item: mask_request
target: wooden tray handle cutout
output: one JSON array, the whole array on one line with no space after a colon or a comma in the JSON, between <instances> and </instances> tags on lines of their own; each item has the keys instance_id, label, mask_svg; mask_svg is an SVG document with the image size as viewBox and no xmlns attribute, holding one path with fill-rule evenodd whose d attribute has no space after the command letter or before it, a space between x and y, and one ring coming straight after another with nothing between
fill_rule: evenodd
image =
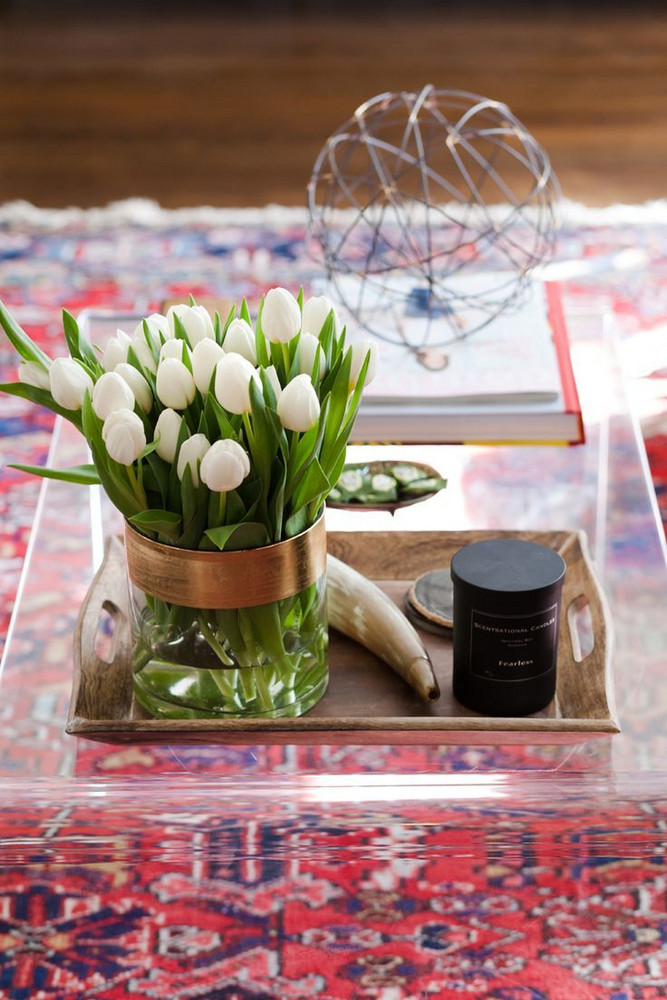
<instances>
[{"instance_id":1,"label":"wooden tray handle cutout","mask_svg":"<svg viewBox=\"0 0 667 1000\"><path fill-rule=\"evenodd\" d=\"M98 660L111 665L114 661L118 635L117 629L118 621L121 615L120 609L109 600L104 600L101 607L94 639L94 653Z\"/></svg>"},{"instance_id":2,"label":"wooden tray handle cutout","mask_svg":"<svg viewBox=\"0 0 667 1000\"><path fill-rule=\"evenodd\" d=\"M617 728L611 678L611 646L610 641L611 625L594 568L589 555L585 536L581 533L573 533L559 551L570 550L563 594L563 608L559 645L559 665L566 657L575 669L558 672L557 693L559 708L563 715L585 715L610 720ZM578 541L578 552L575 557L575 545Z\"/></svg>"},{"instance_id":3,"label":"wooden tray handle cutout","mask_svg":"<svg viewBox=\"0 0 667 1000\"><path fill-rule=\"evenodd\" d=\"M572 654L575 661L582 664L595 648L595 641L591 608L587 597L582 594L571 600L566 613L572 648Z\"/></svg>"},{"instance_id":4,"label":"wooden tray handle cutout","mask_svg":"<svg viewBox=\"0 0 667 1000\"><path fill-rule=\"evenodd\" d=\"M132 632L129 617L129 599L125 575L123 546L118 538L110 538L107 542L104 560L92 583L80 612L75 637L75 673L81 678L74 699L74 715L86 718L103 718L111 709L122 718L130 718L133 692L131 672ZM108 635L104 623L110 620L113 626L112 634Z\"/></svg>"}]
</instances>

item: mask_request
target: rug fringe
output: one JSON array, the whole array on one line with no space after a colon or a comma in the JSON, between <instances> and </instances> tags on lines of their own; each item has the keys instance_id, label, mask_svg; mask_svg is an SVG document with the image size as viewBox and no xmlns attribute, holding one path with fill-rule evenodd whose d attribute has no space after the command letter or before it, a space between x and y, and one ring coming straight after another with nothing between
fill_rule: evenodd
<instances>
[{"instance_id":1,"label":"rug fringe","mask_svg":"<svg viewBox=\"0 0 667 1000\"><path fill-rule=\"evenodd\" d=\"M73 226L89 230L135 225L147 228L164 228L177 226L216 225L277 225L304 224L307 220L306 206L285 206L272 204L262 207L234 208L203 206L168 209L149 199L131 198L95 208L42 208L21 200L0 204L0 225L6 228L20 228L26 226L38 229L54 230ZM604 207L592 207L568 200L562 201L559 210L560 224L567 226L667 225L667 198L639 204L616 204Z\"/></svg>"}]
</instances>

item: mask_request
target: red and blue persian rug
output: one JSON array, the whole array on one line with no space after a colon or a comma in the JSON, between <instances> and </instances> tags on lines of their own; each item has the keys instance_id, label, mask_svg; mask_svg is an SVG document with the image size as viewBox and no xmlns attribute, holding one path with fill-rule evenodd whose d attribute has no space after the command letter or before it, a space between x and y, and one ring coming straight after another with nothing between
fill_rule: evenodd
<instances>
[{"instance_id":1,"label":"red and blue persian rug","mask_svg":"<svg viewBox=\"0 0 667 1000\"><path fill-rule=\"evenodd\" d=\"M0 996L4 1000L307 1000L656 1000L667 995L667 873L665 865L666 802L654 799L588 808L558 804L536 811L522 805L494 811L491 824L467 806L426 801L387 812L373 804L352 822L342 806L313 802L293 813L282 803L192 815L175 803L152 802L105 815L104 837L91 807L46 799L38 815L8 801L0 806ZM0 209L0 297L51 354L62 353L60 310L93 307L149 311L168 298L189 293L255 299L271 284L305 285L318 269L307 253L303 212L293 210L165 212L140 201L97 211L39 212L21 204ZM624 336L657 345L657 362L642 372L646 385L647 448L659 500L667 517L667 433L659 399L667 361L667 208L659 206L596 212L567 209L559 249L561 260L586 264L566 270L568 295L595 296L615 314ZM6 396L0 405L0 636L4 638L34 512L39 484L5 467L10 462L44 462L51 431L51 415ZM251 749L191 749L120 748L114 757L81 747L83 773L105 768L126 779L158 770L196 775L211 768L206 753L217 753L215 768L251 777L259 762ZM362 773L383 764L381 748L317 748L303 766ZM451 770L474 771L473 751L455 747L447 761ZM12 378L13 354L0 340L0 379ZM283 747L263 753L261 768L284 767ZM420 770L419 748L400 750L407 771ZM140 810L151 809L152 824L139 823Z\"/></svg>"}]
</instances>

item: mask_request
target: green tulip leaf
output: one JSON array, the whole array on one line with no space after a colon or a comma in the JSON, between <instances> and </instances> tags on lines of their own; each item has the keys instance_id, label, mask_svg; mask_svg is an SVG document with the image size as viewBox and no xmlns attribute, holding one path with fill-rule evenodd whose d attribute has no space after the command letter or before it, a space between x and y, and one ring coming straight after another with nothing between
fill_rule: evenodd
<instances>
[{"instance_id":1,"label":"green tulip leaf","mask_svg":"<svg viewBox=\"0 0 667 1000\"><path fill-rule=\"evenodd\" d=\"M314 458L293 494L291 502L293 512L298 510L329 491L331 484L319 461Z\"/></svg>"},{"instance_id":2,"label":"green tulip leaf","mask_svg":"<svg viewBox=\"0 0 667 1000\"><path fill-rule=\"evenodd\" d=\"M161 496L161 501L165 508L168 504L169 486L169 467L165 461L159 457L153 448L145 457L156 484Z\"/></svg>"},{"instance_id":3,"label":"green tulip leaf","mask_svg":"<svg viewBox=\"0 0 667 1000\"><path fill-rule=\"evenodd\" d=\"M77 322L74 316L66 310L63 310L62 317L64 334L67 342L71 357L80 360L91 374L95 375L101 370L101 366L91 344L82 336Z\"/></svg>"},{"instance_id":4,"label":"green tulip leaf","mask_svg":"<svg viewBox=\"0 0 667 1000\"><path fill-rule=\"evenodd\" d=\"M64 417L80 430L82 429L81 411L65 409L56 403L48 390L41 389L19 381L18 382L0 383L0 391L12 395L29 400L50 410L55 413Z\"/></svg>"},{"instance_id":5,"label":"green tulip leaf","mask_svg":"<svg viewBox=\"0 0 667 1000\"><path fill-rule=\"evenodd\" d=\"M23 359L40 363L48 369L51 363L49 356L33 342L29 335L17 324L0 299L0 323L11 343Z\"/></svg>"},{"instance_id":6,"label":"green tulip leaf","mask_svg":"<svg viewBox=\"0 0 667 1000\"><path fill-rule=\"evenodd\" d=\"M284 533L286 538L294 537L304 531L308 526L307 509L304 507L290 516L285 523L285 528Z\"/></svg>"},{"instance_id":7,"label":"green tulip leaf","mask_svg":"<svg viewBox=\"0 0 667 1000\"><path fill-rule=\"evenodd\" d=\"M206 397L204 408L207 424L211 427L219 427L219 437L238 440L238 431L240 423L240 418L235 415L230 417L218 401L213 391L209 391ZM215 371L212 376L211 387L212 389L215 379Z\"/></svg>"},{"instance_id":8,"label":"green tulip leaf","mask_svg":"<svg viewBox=\"0 0 667 1000\"><path fill-rule=\"evenodd\" d=\"M205 534L218 549L230 551L263 546L269 541L265 525L258 522L243 522L234 524L230 524L208 529Z\"/></svg>"},{"instance_id":9,"label":"green tulip leaf","mask_svg":"<svg viewBox=\"0 0 667 1000\"><path fill-rule=\"evenodd\" d=\"M262 316L264 301L263 298L260 303L257 320L255 326L255 346L258 365L264 368L269 366L271 363L269 351L263 330L262 323Z\"/></svg>"},{"instance_id":10,"label":"green tulip leaf","mask_svg":"<svg viewBox=\"0 0 667 1000\"><path fill-rule=\"evenodd\" d=\"M11 464L7 467L30 474L49 479L84 485L99 485L101 481L96 467L90 464L74 466L66 469L57 469L40 466L17 464Z\"/></svg>"},{"instance_id":11,"label":"green tulip leaf","mask_svg":"<svg viewBox=\"0 0 667 1000\"><path fill-rule=\"evenodd\" d=\"M189 346L189 339L184 325L179 316L175 312L172 315L174 326L174 338L182 341L185 346Z\"/></svg>"},{"instance_id":12,"label":"green tulip leaf","mask_svg":"<svg viewBox=\"0 0 667 1000\"><path fill-rule=\"evenodd\" d=\"M182 520L180 515L174 512L158 509L147 509L129 518L130 523L137 527L142 533L149 532L154 532L173 543L179 539L182 529Z\"/></svg>"},{"instance_id":13,"label":"green tulip leaf","mask_svg":"<svg viewBox=\"0 0 667 1000\"><path fill-rule=\"evenodd\" d=\"M218 339L218 343L222 344L227 331L236 314L236 306L232 304L232 306L228 313L224 324L220 332L220 338Z\"/></svg>"}]
</instances>

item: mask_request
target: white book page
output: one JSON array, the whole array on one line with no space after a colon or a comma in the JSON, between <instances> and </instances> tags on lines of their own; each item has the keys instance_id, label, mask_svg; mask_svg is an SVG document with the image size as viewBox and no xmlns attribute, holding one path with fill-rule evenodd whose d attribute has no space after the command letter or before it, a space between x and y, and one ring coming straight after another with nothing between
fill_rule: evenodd
<instances>
[{"instance_id":1,"label":"white book page","mask_svg":"<svg viewBox=\"0 0 667 1000\"><path fill-rule=\"evenodd\" d=\"M427 324L424 316L415 315L414 294L410 309L402 305L419 280L406 277L392 282L392 301L388 307L382 293L366 286L363 303L373 311L375 326L381 328L383 314L386 318L388 336L396 341L396 300L401 302L398 318L403 336L410 345L390 343L378 337L379 359L377 375L364 392L364 407L382 404L489 405L507 403L559 402L561 395L560 373L547 312L546 293L541 281L530 284L520 304L497 317L486 328L436 350L447 359L446 367L437 371L428 370L417 357L415 348L423 342ZM474 295L476 282L482 281L485 289L491 280L501 285L505 275L456 278L456 287L465 295ZM446 319L433 318L425 348L451 338L451 327ZM370 335L342 306L340 319L347 324L350 340L361 339ZM348 301L353 301L359 285L357 278L336 278L336 286ZM457 317L463 329L470 323L464 309ZM323 287L336 304L340 299L333 288Z\"/></svg>"}]
</instances>

